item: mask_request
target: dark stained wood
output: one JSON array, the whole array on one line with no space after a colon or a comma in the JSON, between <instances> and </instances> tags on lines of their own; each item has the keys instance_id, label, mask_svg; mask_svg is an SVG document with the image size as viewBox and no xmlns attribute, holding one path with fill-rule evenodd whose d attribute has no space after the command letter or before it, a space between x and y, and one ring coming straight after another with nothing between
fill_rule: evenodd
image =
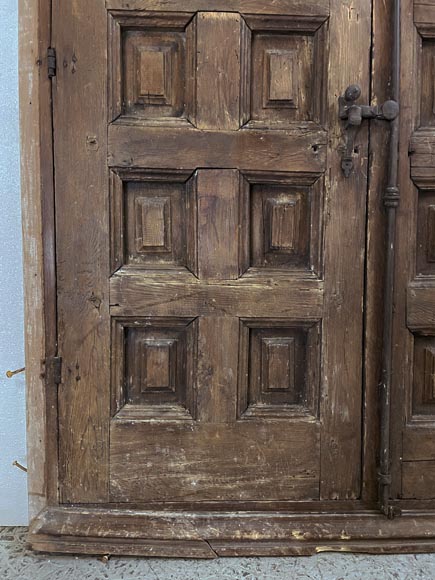
<instances>
[{"instance_id":1,"label":"dark stained wood","mask_svg":"<svg viewBox=\"0 0 435 580\"><path fill-rule=\"evenodd\" d=\"M325 317L323 321L323 365L324 381L320 410L322 419L321 480L321 499L355 499L361 495L361 472L359 463L355 461L341 461L346 457L361 457L362 351L364 277L364 254L367 158L367 128L362 128L355 144L359 153L354 159L355 171L348 179L342 181L340 148L343 144L343 126L336 116L337 100L337 91L344 91L349 83L358 83L362 90L362 101L368 101L369 83L369 63L361 64L360 54L354 51L356 44L362 54L368 53L370 45L371 13L369 3L361 2L355 12L349 12L348 7L339 1L331 3L330 34L330 56L328 90L330 122L333 126L328 154L329 178L326 185L327 205L327 220L325 234L325 261L324 266L325 288ZM351 80L347 66L352 70ZM333 47L337 46L341 47L336 52Z\"/></svg>"},{"instance_id":2,"label":"dark stained wood","mask_svg":"<svg viewBox=\"0 0 435 580\"><path fill-rule=\"evenodd\" d=\"M231 168L236 167L243 171L308 172L319 174L324 166L326 157L326 132L312 124L305 129L294 131L281 131L276 133L250 130L235 131L199 131L193 128L181 129L148 128L137 124L120 123L109 126L109 166L116 167L162 168L162 158L166 169L223 168ZM145 139L148 147L142 147Z\"/></svg>"},{"instance_id":3,"label":"dark stained wood","mask_svg":"<svg viewBox=\"0 0 435 580\"><path fill-rule=\"evenodd\" d=\"M60 493L62 502L98 502L107 500L108 482L109 371L110 336L108 291L109 255L106 152L106 52L107 38L106 12L103 2L80 5L80 18L75 17L75 7L71 4L65 7L53 1L53 39L59 55L54 102L56 188L56 235L58 310L58 350L64 362L62 383L59 389Z\"/></svg>"},{"instance_id":4,"label":"dark stained wood","mask_svg":"<svg viewBox=\"0 0 435 580\"><path fill-rule=\"evenodd\" d=\"M245 62L241 67L241 61L249 59L249 52L245 48L250 45L250 30L238 13L201 12L197 15L196 98L196 126L200 129L229 130L238 130L247 112L247 103L242 101L241 88L247 86L249 70ZM246 78L241 78L243 72Z\"/></svg>"},{"instance_id":5,"label":"dark stained wood","mask_svg":"<svg viewBox=\"0 0 435 580\"><path fill-rule=\"evenodd\" d=\"M208 422L158 423L141 422L136 424L115 420L111 428L111 496L114 501L132 501L189 500L200 501L212 499L242 500L263 499L290 499L307 500L319 498L319 464L318 460L319 428L307 422L295 422L291 424L279 422L262 426L248 420L219 425Z\"/></svg>"},{"instance_id":6,"label":"dark stained wood","mask_svg":"<svg viewBox=\"0 0 435 580\"><path fill-rule=\"evenodd\" d=\"M404 498L427 499L435 499L435 461L414 461L410 462L406 461L403 464L402 487L402 494Z\"/></svg>"},{"instance_id":7,"label":"dark stained wood","mask_svg":"<svg viewBox=\"0 0 435 580\"><path fill-rule=\"evenodd\" d=\"M305 555L328 551L386 553L433 552L435 548L433 525L433 511L420 516L412 510L394 521L386 519L373 511L363 511L330 515L319 513L270 515L266 512L251 512L231 514L212 512L195 513L189 512L162 512L126 509L118 510L67 508L52 508L41 513L32 526L29 538L33 549L61 552L66 550L81 553L96 553L129 554L163 556L190 553L187 547L199 548L197 542L205 542L217 555ZM211 557L210 552L203 551L203 557ZM182 549L178 552L173 551L174 544ZM379 543L379 535L387 540Z\"/></svg>"},{"instance_id":8,"label":"dark stained wood","mask_svg":"<svg viewBox=\"0 0 435 580\"><path fill-rule=\"evenodd\" d=\"M238 170L213 170L205 171L199 170L197 178L198 246L198 275L200 279L205 280L211 279L230 280L237 279L239 275L239 190L240 184Z\"/></svg>"},{"instance_id":9,"label":"dark stained wood","mask_svg":"<svg viewBox=\"0 0 435 580\"><path fill-rule=\"evenodd\" d=\"M111 278L111 306L112 314L118 316L173 316L180 315L185 316L206 315L210 316L267 317L283 317L295 320L317 320L322 317L323 307L323 282L316 280L299 280L278 279L273 283L253 277L242 278L236 281L200 283L192 275L174 274L172 279L168 276L149 275L145 278L139 274L126 274L120 273ZM290 294L292 298L291 304L286 300ZM274 299L269 298L273 289Z\"/></svg>"},{"instance_id":10,"label":"dark stained wood","mask_svg":"<svg viewBox=\"0 0 435 580\"><path fill-rule=\"evenodd\" d=\"M295 16L329 16L329 2L325 0L277 0L259 5L258 0L227 0L223 1L219 0L174 0L168 3L168 0L108 0L106 3L108 9L123 9L157 11L186 11L191 12L204 11L237 12L249 14L275 14L280 15L289 13Z\"/></svg>"},{"instance_id":11,"label":"dark stained wood","mask_svg":"<svg viewBox=\"0 0 435 580\"><path fill-rule=\"evenodd\" d=\"M385 123L372 123L370 127L369 168L370 172L367 205L366 247L367 247L364 315L365 319L364 376L363 429L364 427L363 454L363 481L362 498L376 500L378 492L377 460L380 428L378 411L379 389L379 381L382 374L382 337L383 297L380 281L384 279L385 265L385 215L382 202L382 196L387 176L388 166L387 162L388 156L389 128ZM392 51L392 20L393 0L381 1L375 0L373 4L372 37L372 61L371 90L372 104L381 103L390 98L388 80L391 76L391 59L386 57Z\"/></svg>"},{"instance_id":12,"label":"dark stained wood","mask_svg":"<svg viewBox=\"0 0 435 580\"><path fill-rule=\"evenodd\" d=\"M238 359L239 318L235 317L201 317L198 321L198 327L199 338L197 350L197 363L195 383L196 391L196 420L209 424L222 423L233 423L236 419L236 403L237 393L234 385L237 379ZM227 441L229 446L235 446L234 442Z\"/></svg>"},{"instance_id":13,"label":"dark stained wood","mask_svg":"<svg viewBox=\"0 0 435 580\"><path fill-rule=\"evenodd\" d=\"M431 460L435 460L435 448L433 442L433 429L430 421L425 424L422 416L421 421L421 425L416 424L407 427L407 428L403 435L403 461L413 461L417 462Z\"/></svg>"}]
</instances>

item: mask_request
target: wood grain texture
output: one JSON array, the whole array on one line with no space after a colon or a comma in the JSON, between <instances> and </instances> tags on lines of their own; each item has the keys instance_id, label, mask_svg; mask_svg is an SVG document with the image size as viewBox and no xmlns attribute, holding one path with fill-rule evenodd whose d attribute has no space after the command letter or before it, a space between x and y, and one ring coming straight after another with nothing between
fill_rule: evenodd
<instances>
[{"instance_id":1,"label":"wood grain texture","mask_svg":"<svg viewBox=\"0 0 435 580\"><path fill-rule=\"evenodd\" d=\"M420 284L413 284L408 287L407 296L407 325L411 330L430 331L435 328L435 285L426 283Z\"/></svg>"},{"instance_id":2,"label":"wood grain texture","mask_svg":"<svg viewBox=\"0 0 435 580\"><path fill-rule=\"evenodd\" d=\"M79 15L73 5L63 6L56 0L53 4L54 40L60 59L54 95L55 154L56 176L56 209L59 355L64 359L63 381L59 391L60 471L60 493L62 502L99 502L107 499L108 463L109 375L110 326L108 316L108 284L109 266L108 209L106 155L106 87L107 17L104 2L80 3Z\"/></svg>"},{"instance_id":3,"label":"wood grain texture","mask_svg":"<svg viewBox=\"0 0 435 580\"><path fill-rule=\"evenodd\" d=\"M329 2L326 0L274 0L274 2L263 3L259 4L257 0L171 0L171 3L166 0L107 0L106 4L108 9L122 9L156 11L178 11L195 12L200 11L223 12L237 12L249 14L273 14L277 15L290 14L297 16L329 16Z\"/></svg>"},{"instance_id":4,"label":"wood grain texture","mask_svg":"<svg viewBox=\"0 0 435 580\"><path fill-rule=\"evenodd\" d=\"M198 277L203 280L233 280L238 278L239 274L239 173L235 170L213 170L203 171L199 170L197 178L198 230Z\"/></svg>"},{"instance_id":5,"label":"wood grain texture","mask_svg":"<svg viewBox=\"0 0 435 580\"><path fill-rule=\"evenodd\" d=\"M153 501L175 499L202 501L209 499L243 500L262 499L318 499L318 467L319 430L313 424L301 422L290 424L279 422L262 427L254 422L245 421L223 425L208 423L175 423L171 425L114 421L111 428L111 500L116 501Z\"/></svg>"},{"instance_id":6,"label":"wood grain texture","mask_svg":"<svg viewBox=\"0 0 435 580\"><path fill-rule=\"evenodd\" d=\"M366 192L367 158L367 131L363 128L359 133L356 143L359 153L354 160L355 169L351 176L344 180L340 165L339 149L343 142L343 126L336 114L336 91L344 91L350 82L359 84L362 90L362 101L367 101L369 85L369 61L361 62L360 54L369 54L371 25L371 12L369 4L363 1L354 3L351 12L341 1L331 2L329 79L328 84L329 111L331 127L330 146L328 153L329 177L326 187L328 217L325 235L325 318L323 324L324 338L323 342L324 378L323 394L321 403L322 431L321 498L340 499L359 497L361 492L361 472L358 462L347 462L336 469L340 457L361 457L362 362L362 350L364 278L364 251L366 198L362 192ZM357 55L352 48L357 44L361 53ZM348 245L344 245L340 240L348 240Z\"/></svg>"},{"instance_id":7,"label":"wood grain texture","mask_svg":"<svg viewBox=\"0 0 435 580\"><path fill-rule=\"evenodd\" d=\"M55 354L56 346L56 306L54 242L52 129L51 116L51 81L40 71L47 66L46 51L51 41L50 0L31 1L19 0L19 77L21 156L21 201L23 238L25 347L27 422L27 476L29 519L35 517L46 505L57 501L57 411L56 392L49 376L44 376L44 359Z\"/></svg>"},{"instance_id":8,"label":"wood grain texture","mask_svg":"<svg viewBox=\"0 0 435 580\"><path fill-rule=\"evenodd\" d=\"M326 158L326 132L315 125L308 126L306 130L270 132L247 130L237 131L201 131L193 129L168 129L143 127L139 125L114 124L109 127L109 165L113 167L124 167L161 168L163 158L167 169L224 168L236 168L247 171L274 171L322 173ZM148 147L142 146L145 140Z\"/></svg>"},{"instance_id":9,"label":"wood grain texture","mask_svg":"<svg viewBox=\"0 0 435 580\"><path fill-rule=\"evenodd\" d=\"M181 275L174 275L173 279L156 275L144 277L139 274L130 274L118 273L110 282L111 310L113 315L126 316L205 316L272 317L283 317L296 320L304 319L317 320L323 316L323 283L317 280L293 281L287 279L277 280L272 285L266 282L261 283L251 278L244 278L231 282L201 284L190 274L183 279ZM289 295L293 296L291 303L287 299ZM273 289L273 298L270 296Z\"/></svg>"},{"instance_id":10,"label":"wood grain texture","mask_svg":"<svg viewBox=\"0 0 435 580\"><path fill-rule=\"evenodd\" d=\"M247 55L241 35L251 33L239 14L233 13L207 12L201 12L197 15L196 78L196 126L200 129L229 130L238 130L241 124L242 114L242 103L241 99L242 83L246 85L248 78L242 78L242 71L248 71L243 62Z\"/></svg>"},{"instance_id":11,"label":"wood grain texture","mask_svg":"<svg viewBox=\"0 0 435 580\"><path fill-rule=\"evenodd\" d=\"M233 423L236 419L236 409L237 391L236 387L238 363L239 319L235 317L203 317L198 320L198 332L199 336L197 354L198 359L196 373L196 420L209 424L222 423Z\"/></svg>"},{"instance_id":12,"label":"wood grain texture","mask_svg":"<svg viewBox=\"0 0 435 580\"><path fill-rule=\"evenodd\" d=\"M402 484L402 493L404 498L427 499L435 499L435 461L406 461L403 463Z\"/></svg>"}]
</instances>

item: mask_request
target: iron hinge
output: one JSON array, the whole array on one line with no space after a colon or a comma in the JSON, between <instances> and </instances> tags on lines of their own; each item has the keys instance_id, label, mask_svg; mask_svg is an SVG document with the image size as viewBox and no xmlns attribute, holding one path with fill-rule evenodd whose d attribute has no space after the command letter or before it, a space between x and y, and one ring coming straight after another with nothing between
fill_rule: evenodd
<instances>
[{"instance_id":1,"label":"iron hinge","mask_svg":"<svg viewBox=\"0 0 435 580\"><path fill-rule=\"evenodd\" d=\"M48 357L45 361L45 371L46 375L52 384L56 385L61 384L62 380L62 357L56 356Z\"/></svg>"},{"instance_id":2,"label":"iron hinge","mask_svg":"<svg viewBox=\"0 0 435 580\"><path fill-rule=\"evenodd\" d=\"M56 76L57 62L56 52L55 48L49 47L47 51L47 56L48 78L52 78Z\"/></svg>"}]
</instances>

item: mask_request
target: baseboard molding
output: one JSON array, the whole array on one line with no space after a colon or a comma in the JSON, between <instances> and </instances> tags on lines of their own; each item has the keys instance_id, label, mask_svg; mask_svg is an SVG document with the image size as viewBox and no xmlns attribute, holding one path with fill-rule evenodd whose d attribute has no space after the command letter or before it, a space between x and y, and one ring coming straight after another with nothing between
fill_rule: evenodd
<instances>
[{"instance_id":1,"label":"baseboard molding","mask_svg":"<svg viewBox=\"0 0 435 580\"><path fill-rule=\"evenodd\" d=\"M328 551L371 553L419 553L435 552L435 511L405 511L391 521L374 511L365 511L335 514L315 513L220 512L146 511L105 507L87 509L83 507L52 507L44 510L32 521L28 537L30 546L33 550L56 553L130 555L156 557L214 558L220 556L269 556L308 555Z\"/></svg>"}]
</instances>

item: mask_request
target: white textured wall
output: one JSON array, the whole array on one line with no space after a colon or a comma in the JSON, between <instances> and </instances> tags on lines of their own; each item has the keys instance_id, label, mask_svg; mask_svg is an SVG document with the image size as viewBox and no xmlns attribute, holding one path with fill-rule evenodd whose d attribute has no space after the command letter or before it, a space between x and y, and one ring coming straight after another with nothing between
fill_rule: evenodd
<instances>
[{"instance_id":1,"label":"white textured wall","mask_svg":"<svg viewBox=\"0 0 435 580\"><path fill-rule=\"evenodd\" d=\"M18 70L17 55L18 20L17 11L17 0L0 0L0 525L26 525L27 519L26 474L11 465L15 459L25 465L25 378L23 373L8 380L5 375L6 370L24 367L23 323L21 214L20 209L19 144Z\"/></svg>"}]
</instances>

